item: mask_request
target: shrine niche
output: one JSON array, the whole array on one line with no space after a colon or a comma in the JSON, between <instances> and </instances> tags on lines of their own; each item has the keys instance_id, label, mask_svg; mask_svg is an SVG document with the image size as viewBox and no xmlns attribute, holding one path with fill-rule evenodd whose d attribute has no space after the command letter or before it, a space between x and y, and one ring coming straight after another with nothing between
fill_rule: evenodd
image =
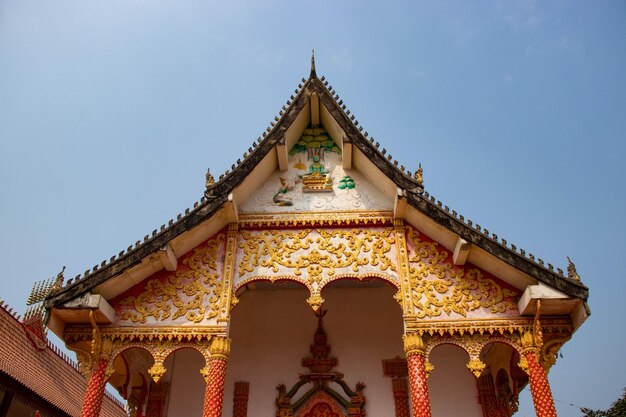
<instances>
[{"instance_id":1,"label":"shrine niche","mask_svg":"<svg viewBox=\"0 0 626 417\"><path fill-rule=\"evenodd\" d=\"M331 348L327 341L327 336L323 326L323 319L327 310L319 310L315 314L318 319L318 325L314 335L314 340L310 348L311 356L302 359L302 365L311 372L299 375L299 381L288 391L283 383L277 387L278 395L276 402L277 409L276 417L360 417L365 416L365 405L366 401L363 391L365 384L359 382L353 391L345 382L343 374L332 370L338 363L337 358L329 356Z\"/></svg>"}]
</instances>

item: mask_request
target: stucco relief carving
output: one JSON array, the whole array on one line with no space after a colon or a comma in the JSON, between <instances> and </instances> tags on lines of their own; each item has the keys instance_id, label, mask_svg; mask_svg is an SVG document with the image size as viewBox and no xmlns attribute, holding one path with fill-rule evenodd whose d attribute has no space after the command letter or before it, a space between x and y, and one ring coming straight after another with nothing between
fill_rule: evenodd
<instances>
[{"instance_id":1,"label":"stucco relief carving","mask_svg":"<svg viewBox=\"0 0 626 417\"><path fill-rule=\"evenodd\" d=\"M288 170L274 173L259 190L251 195L239 208L241 213L272 213L358 210L393 210L393 201L384 195L365 177L354 170L344 170L342 163L342 154L337 146L323 129L306 129L297 144L290 150L288 160Z\"/></svg>"},{"instance_id":2,"label":"stucco relief carving","mask_svg":"<svg viewBox=\"0 0 626 417\"><path fill-rule=\"evenodd\" d=\"M116 310L117 325L130 325L143 324L148 325L213 324L220 311L220 302L224 292L222 278L225 241L225 233L220 233L195 249L184 257L178 270L174 273L163 271L114 300L113 305Z\"/></svg>"},{"instance_id":3,"label":"stucco relief carving","mask_svg":"<svg viewBox=\"0 0 626 417\"><path fill-rule=\"evenodd\" d=\"M502 316L511 316L518 315L517 301L521 295L519 291L505 285L481 270L470 265L456 266L452 263L451 254L437 243L411 227L407 227L407 240L409 264L410 288L415 317L420 318L437 318L444 315L453 318L491 318L495 315Z\"/></svg>"},{"instance_id":4,"label":"stucco relief carving","mask_svg":"<svg viewBox=\"0 0 626 417\"><path fill-rule=\"evenodd\" d=\"M392 228L379 227L363 229L304 229L282 230L242 230L239 239L234 286L238 287L244 283L256 279L265 279L273 282L278 279L290 279L303 283L311 292L309 303L313 306L319 306L323 300L320 295L321 290L326 283L341 277L365 278L370 277L384 277L399 287L397 274L395 240Z\"/></svg>"}]
</instances>

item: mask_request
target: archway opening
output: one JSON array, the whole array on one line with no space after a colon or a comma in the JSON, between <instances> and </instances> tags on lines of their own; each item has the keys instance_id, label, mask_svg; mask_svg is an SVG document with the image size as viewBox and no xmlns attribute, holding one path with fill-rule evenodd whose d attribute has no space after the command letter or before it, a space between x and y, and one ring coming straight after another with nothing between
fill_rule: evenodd
<instances>
[{"instance_id":1,"label":"archway opening","mask_svg":"<svg viewBox=\"0 0 626 417\"><path fill-rule=\"evenodd\" d=\"M487 367L478 380L479 397L483 410L484 416L510 417L517 411L519 403L519 394L528 381L527 375L519 367L520 355L511 345L501 342L492 342L485 345L481 352L481 357Z\"/></svg>"},{"instance_id":2,"label":"archway opening","mask_svg":"<svg viewBox=\"0 0 626 417\"><path fill-rule=\"evenodd\" d=\"M164 363L164 365L167 371L160 384L166 384L168 395L167 401L163 408L167 411L165 416L187 416L202 415L206 384L200 372L205 365L205 359L201 353L197 350L192 348L180 348L169 354Z\"/></svg>"},{"instance_id":3,"label":"archway opening","mask_svg":"<svg viewBox=\"0 0 626 417\"><path fill-rule=\"evenodd\" d=\"M429 378L428 383L432 414L434 416L452 416L483 417L482 408L478 401L476 378L467 367L469 356L465 350L453 344L442 344L434 348L430 354L429 361L434 365L434 369Z\"/></svg>"},{"instance_id":4,"label":"archway opening","mask_svg":"<svg viewBox=\"0 0 626 417\"><path fill-rule=\"evenodd\" d=\"M293 281L256 281L248 283L237 291L239 302L232 314L230 333L232 344L227 373L224 406L224 415L232 415L234 392L238 383L247 382L249 387L247 407L258 417L274 417L276 413L277 386L284 383L289 389L300 381L300 375L310 374L311 370L304 365L303 359L313 356L311 348L318 323L318 319L307 301L311 294L305 286ZM383 359L403 359L402 335L403 331L402 311L394 296L397 291L396 287L379 278L351 279L334 280L325 286L321 294L325 300L321 307L326 313L323 319L323 325L328 337L329 356L338 359L331 371L340 373L346 386L355 393L359 382L365 383L364 394L367 398L367 415L393 415L394 403L391 378L383 376ZM292 404L296 404L306 388L294 395ZM301 403L295 406L296 413Z\"/></svg>"},{"instance_id":5,"label":"archway opening","mask_svg":"<svg viewBox=\"0 0 626 417\"><path fill-rule=\"evenodd\" d=\"M137 347L131 347L119 353L113 360L112 365L115 371L110 377L109 382L127 402L130 417L145 416L147 412L148 399L152 383L148 370L154 364L154 360L151 354L143 348Z\"/></svg>"}]
</instances>

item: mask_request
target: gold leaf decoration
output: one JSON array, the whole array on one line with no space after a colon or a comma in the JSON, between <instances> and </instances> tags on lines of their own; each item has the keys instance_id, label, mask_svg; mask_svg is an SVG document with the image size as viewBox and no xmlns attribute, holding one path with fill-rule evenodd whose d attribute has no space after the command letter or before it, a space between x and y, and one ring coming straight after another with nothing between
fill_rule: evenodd
<instances>
[{"instance_id":1,"label":"gold leaf decoration","mask_svg":"<svg viewBox=\"0 0 626 417\"><path fill-rule=\"evenodd\" d=\"M242 241L238 245L244 250L239 262L239 276L253 272L258 267L268 268L274 273L278 273L280 267L291 269L296 278L305 274L307 284L320 283L324 277L332 277L337 269L348 268L355 273L359 272L360 267L371 265L382 271L397 271L396 263L387 255L395 241L392 228L381 229L318 229L314 231L308 229L284 231L270 230L255 232L241 230Z\"/></svg>"},{"instance_id":2,"label":"gold leaf decoration","mask_svg":"<svg viewBox=\"0 0 626 417\"><path fill-rule=\"evenodd\" d=\"M454 312L466 318L468 312L484 307L494 314L517 309L516 298L520 296L517 292L501 286L493 279L485 277L479 269L470 267L458 267L453 265L448 252L440 249L438 243L420 235L418 231L409 227L407 239L411 246L409 253L409 273L414 305L418 318L441 316L443 312L449 316Z\"/></svg>"},{"instance_id":3,"label":"gold leaf decoration","mask_svg":"<svg viewBox=\"0 0 626 417\"><path fill-rule=\"evenodd\" d=\"M148 281L143 292L137 296L129 296L119 303L123 306L128 306L132 308L122 312L121 320L129 320L135 323L146 323L148 317L153 317L156 321L173 320L183 316L191 322L198 323L217 316L219 309L218 303L222 292L222 280L217 268L218 253L224 245L225 237L221 234L209 240L206 244L194 249L191 255L182 262L187 267L167 277L167 281L157 278Z\"/></svg>"}]
</instances>

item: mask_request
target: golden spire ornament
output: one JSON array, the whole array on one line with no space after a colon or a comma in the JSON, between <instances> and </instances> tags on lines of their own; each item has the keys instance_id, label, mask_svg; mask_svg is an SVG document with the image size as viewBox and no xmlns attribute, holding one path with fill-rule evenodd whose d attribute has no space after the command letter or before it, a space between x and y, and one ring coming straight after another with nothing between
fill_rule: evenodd
<instances>
[{"instance_id":1,"label":"golden spire ornament","mask_svg":"<svg viewBox=\"0 0 626 417\"><path fill-rule=\"evenodd\" d=\"M575 264L573 263L569 257L567 257L568 263L569 263L567 269L568 274L568 278L573 279L577 281L581 280L580 276L577 272Z\"/></svg>"},{"instance_id":2,"label":"golden spire ornament","mask_svg":"<svg viewBox=\"0 0 626 417\"><path fill-rule=\"evenodd\" d=\"M415 172L414 175L414 179L421 187L423 184L423 169L421 165L421 163L420 162L418 168Z\"/></svg>"},{"instance_id":3,"label":"golden spire ornament","mask_svg":"<svg viewBox=\"0 0 626 417\"><path fill-rule=\"evenodd\" d=\"M315 59L314 56L314 49L312 49L311 64L310 78L311 77L316 77Z\"/></svg>"},{"instance_id":4,"label":"golden spire ornament","mask_svg":"<svg viewBox=\"0 0 626 417\"><path fill-rule=\"evenodd\" d=\"M208 189L213 188L213 187L215 184L215 179L213 175L211 174L210 169L207 169L205 185L207 190Z\"/></svg>"}]
</instances>

